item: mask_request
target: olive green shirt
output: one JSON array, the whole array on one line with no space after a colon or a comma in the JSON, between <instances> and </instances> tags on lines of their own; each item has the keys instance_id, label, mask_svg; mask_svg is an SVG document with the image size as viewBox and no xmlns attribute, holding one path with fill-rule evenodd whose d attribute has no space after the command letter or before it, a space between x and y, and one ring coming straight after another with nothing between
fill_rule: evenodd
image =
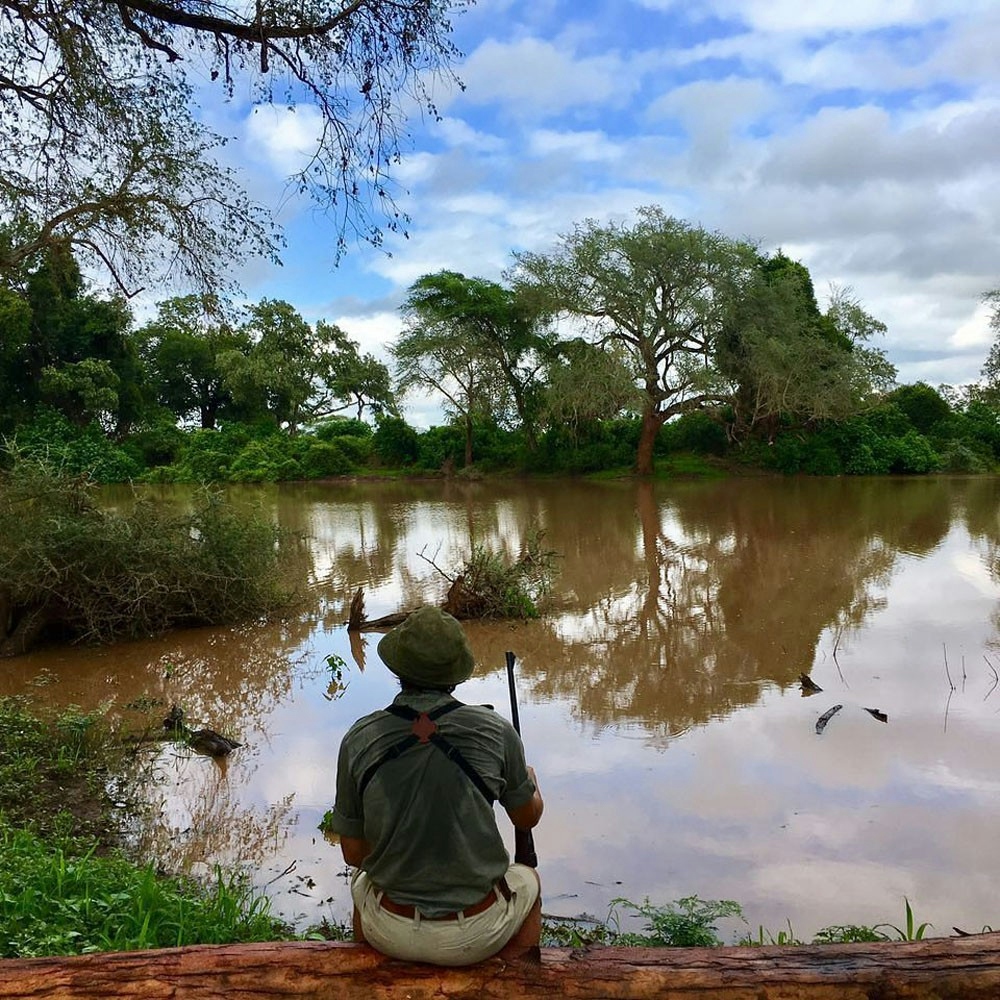
<instances>
[{"instance_id":1,"label":"olive green shirt","mask_svg":"<svg viewBox=\"0 0 1000 1000\"><path fill-rule=\"evenodd\" d=\"M371 880L395 902L416 906L425 916L436 916L465 908L482 899L511 863L490 804L458 765L432 743L418 743L378 768L361 798L358 787L367 768L411 732L411 723L380 710L357 721L344 737L339 751L336 799L330 827L335 833L368 841L372 849L362 866ZM521 740L510 723L486 706L463 705L437 719L438 732L459 750L506 810L515 809L530 801L536 789L528 774ZM426 713L453 697L445 692L401 692L393 702Z\"/></svg>"}]
</instances>

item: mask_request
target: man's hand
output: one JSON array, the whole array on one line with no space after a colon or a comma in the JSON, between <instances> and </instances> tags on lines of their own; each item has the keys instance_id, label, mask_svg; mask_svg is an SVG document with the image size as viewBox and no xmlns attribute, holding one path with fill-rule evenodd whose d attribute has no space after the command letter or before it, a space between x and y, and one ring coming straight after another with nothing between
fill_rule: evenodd
<instances>
[{"instance_id":1,"label":"man's hand","mask_svg":"<svg viewBox=\"0 0 1000 1000\"><path fill-rule=\"evenodd\" d=\"M537 778L533 767L527 766L528 774L535 786L535 791L533 797L527 803L512 810L507 810L509 816L516 829L529 830L537 825L543 813L544 805L539 789Z\"/></svg>"}]
</instances>

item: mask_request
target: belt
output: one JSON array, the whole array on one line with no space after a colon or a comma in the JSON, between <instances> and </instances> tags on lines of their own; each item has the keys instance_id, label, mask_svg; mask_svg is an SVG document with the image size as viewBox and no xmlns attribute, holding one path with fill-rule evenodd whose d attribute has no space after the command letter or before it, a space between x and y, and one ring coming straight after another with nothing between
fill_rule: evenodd
<instances>
[{"instance_id":1,"label":"belt","mask_svg":"<svg viewBox=\"0 0 1000 1000\"><path fill-rule=\"evenodd\" d=\"M505 900L510 900L512 893L506 881L505 877L501 877L495 885L484 898L462 910L435 916L425 916L421 914L421 919L438 921L456 920L460 917L471 917L486 911L497 901L498 895ZM379 905L384 909L393 914L409 918L413 918L420 909L412 905L395 903L383 893Z\"/></svg>"}]
</instances>

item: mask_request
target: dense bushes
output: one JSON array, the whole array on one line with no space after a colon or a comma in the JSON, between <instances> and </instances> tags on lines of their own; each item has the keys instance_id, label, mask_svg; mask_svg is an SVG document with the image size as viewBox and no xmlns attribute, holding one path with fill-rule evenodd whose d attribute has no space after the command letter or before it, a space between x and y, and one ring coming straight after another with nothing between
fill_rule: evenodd
<instances>
[{"instance_id":1,"label":"dense bushes","mask_svg":"<svg viewBox=\"0 0 1000 1000\"><path fill-rule=\"evenodd\" d=\"M285 605L291 596L283 584L283 557L292 541L255 513L227 505L218 494L199 492L189 513L180 513L137 495L129 510L106 510L96 504L90 484L82 477L68 477L40 464L20 461L0 479L0 536L6 540L0 554L0 655L18 655L52 632L74 639L101 641L159 633L173 626L238 622L268 614Z\"/></svg>"},{"instance_id":2,"label":"dense bushes","mask_svg":"<svg viewBox=\"0 0 1000 1000\"><path fill-rule=\"evenodd\" d=\"M97 482L268 482L321 479L361 474L378 469L433 475L462 473L465 462L465 428L455 422L419 431L399 416L379 416L375 428L357 419L329 418L294 436L267 419L256 423L226 423L218 429L180 429L166 422L138 429L119 445L95 424L79 428L54 411L42 410L8 442L8 453L44 460L68 472L85 474ZM831 475L921 474L931 472L981 473L995 470L1000 462L1000 420L996 411L974 398L953 404L929 386L918 383L896 389L878 407L841 421L820 421L804 425L778 417L737 444L728 438L732 416L725 411L693 411L663 425L656 441L655 454L676 469L694 455L694 467L704 472L717 458L786 474ZM531 444L522 432L479 419L473 427L473 471L571 475L629 471L634 467L642 423L638 417L549 425Z\"/></svg>"},{"instance_id":3,"label":"dense bushes","mask_svg":"<svg viewBox=\"0 0 1000 1000\"><path fill-rule=\"evenodd\" d=\"M32 460L45 462L70 474L86 474L100 482L127 482L139 476L143 469L141 457L113 442L97 424L78 427L72 424L61 414L53 410L41 408L32 423L21 426L8 440L8 453Z\"/></svg>"}]
</instances>

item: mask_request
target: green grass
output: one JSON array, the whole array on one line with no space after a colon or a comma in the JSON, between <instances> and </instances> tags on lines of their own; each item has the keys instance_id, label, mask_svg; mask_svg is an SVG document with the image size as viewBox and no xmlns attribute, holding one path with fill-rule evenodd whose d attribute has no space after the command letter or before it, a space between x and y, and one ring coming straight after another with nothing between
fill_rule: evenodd
<instances>
[{"instance_id":1,"label":"green grass","mask_svg":"<svg viewBox=\"0 0 1000 1000\"><path fill-rule=\"evenodd\" d=\"M0 746L4 747L0 760L0 810L13 825L31 824L41 834L65 832L68 806L76 815L75 829L80 833L91 833L103 825L106 796L104 777L120 757L120 750L111 750L110 737L101 722L99 713L82 713L73 706L50 719L43 719L32 712L26 698L0 698Z\"/></svg>"},{"instance_id":2,"label":"green grass","mask_svg":"<svg viewBox=\"0 0 1000 1000\"><path fill-rule=\"evenodd\" d=\"M217 872L212 884L204 887L190 880L163 877L149 864L135 864L114 847L117 827L106 790L113 785L129 786L130 753L99 715L71 709L50 717L37 715L25 698L0 698L0 907L0 958L72 954L104 950L124 950L201 943L221 943L284 939L293 936L290 929L270 915L266 898L254 893L239 876Z\"/></svg>"},{"instance_id":3,"label":"green grass","mask_svg":"<svg viewBox=\"0 0 1000 1000\"><path fill-rule=\"evenodd\" d=\"M136 866L119 854L98 855L93 845L84 850L77 841L47 842L28 830L12 828L0 817L0 958L79 954L96 951L126 950L199 944L273 940L291 936L289 930L270 915L267 900L253 892L236 877L218 872L214 884L204 888L189 882L159 877L151 865Z\"/></svg>"},{"instance_id":4,"label":"green grass","mask_svg":"<svg viewBox=\"0 0 1000 1000\"><path fill-rule=\"evenodd\" d=\"M642 947L717 947L724 943L718 935L717 924L721 919L736 918L745 922L742 907L732 900L704 900L693 894L665 905L652 904L647 898L639 905L621 897L612 901L608 918L604 921L588 918L543 918L542 945L558 947L584 947L594 945ZM916 923L909 900L904 897L905 908L903 926L883 922L875 926L850 924L825 926L812 937L811 944L834 944L860 942L914 941L922 940L931 923ZM808 943L796 935L789 921L786 928L773 932L761 925L755 934L749 932L736 939L735 943L744 946L800 945ZM640 931L622 930L623 918L640 917L645 921Z\"/></svg>"}]
</instances>

